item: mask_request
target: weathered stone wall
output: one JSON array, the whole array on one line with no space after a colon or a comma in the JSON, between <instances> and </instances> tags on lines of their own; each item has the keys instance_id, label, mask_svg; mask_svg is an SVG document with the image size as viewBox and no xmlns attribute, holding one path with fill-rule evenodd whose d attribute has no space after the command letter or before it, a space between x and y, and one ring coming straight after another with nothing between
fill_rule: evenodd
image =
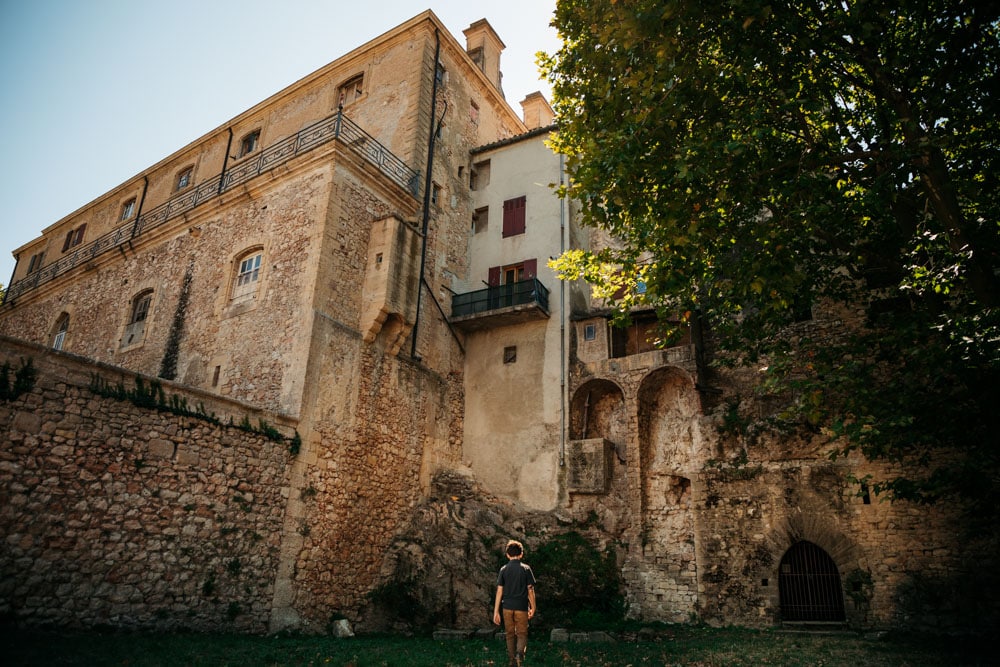
<instances>
[{"instance_id":1,"label":"weathered stone wall","mask_svg":"<svg viewBox=\"0 0 1000 667\"><path fill-rule=\"evenodd\" d=\"M295 608L309 628L322 629L331 616L337 614L356 620L367 603L365 596L376 581L388 546L407 515L423 496L422 474L430 452L445 452L455 438L455 426L450 420L456 401L448 400L449 393L458 383L458 378L439 378L407 359L381 355L366 346L354 346L360 367L350 398L356 410L348 419L356 428L340 430L333 420L318 424L305 472L302 493L302 546L297 558L294 576L296 593ZM411 397L406 401L398 400L401 393Z\"/></svg>"},{"instance_id":2,"label":"weathered stone wall","mask_svg":"<svg viewBox=\"0 0 1000 667\"><path fill-rule=\"evenodd\" d=\"M127 253L109 253L100 257L95 268L57 279L2 313L0 332L27 341L51 345L54 324L62 311L71 315L63 350L151 376L159 375L172 329L181 326L176 379L236 400L251 402L263 408L296 416L301 409L302 373L308 348L312 295L319 230L331 197L332 166L306 162L330 154L319 148L276 182L257 183L228 192L215 203L197 209L183 219L171 221L155 234L139 237ZM257 247L263 255L255 297L236 304L230 299L241 253ZM152 289L152 301L141 338L132 345L121 344L135 295ZM178 304L185 276L190 277L187 307L178 317Z\"/></svg>"},{"instance_id":3,"label":"weathered stone wall","mask_svg":"<svg viewBox=\"0 0 1000 667\"><path fill-rule=\"evenodd\" d=\"M695 482L695 512L700 531L699 552L701 594L698 607L699 616L718 621L770 625L782 621L778 586L782 556L798 541L808 541L822 548L833 560L840 574L847 623L857 627L903 625L953 630L968 620L953 607L954 600L939 599L941 607L916 610L905 605L906 589L920 578L943 581L968 572L970 562L987 554L968 542L960 527L965 525L958 507L943 503L930 507L858 495L858 487L849 481L848 475L885 474L886 469L857 459L832 463L815 450L812 457L800 450L797 456L780 457L773 451L757 454L743 467L706 470Z\"/></svg>"},{"instance_id":4,"label":"weathered stone wall","mask_svg":"<svg viewBox=\"0 0 1000 667\"><path fill-rule=\"evenodd\" d=\"M577 521L594 512L609 535L621 545L628 613L635 618L679 622L697 618L707 622L770 626L783 621L779 584L782 560L794 545L807 541L819 547L837 566L846 622L855 627L907 626L957 630L982 626L981 618L996 618L998 607L979 591L996 587L995 548L966 532L970 525L962 507L947 500L929 507L862 494L857 479L885 479L904 472L885 462L871 463L858 456L830 460L831 443L825 435L806 433L756 437L752 442L719 429L730 401L743 401L742 407L763 418L769 406L753 396L757 370L744 368L715 373L711 378L712 391L700 392L694 387L697 370L689 347L619 358L574 363L571 370L570 438L605 438L614 443L618 457L607 494L571 494L568 509ZM791 332L833 338L858 317L858 313L827 311Z\"/></svg>"},{"instance_id":5,"label":"weathered stone wall","mask_svg":"<svg viewBox=\"0 0 1000 667\"><path fill-rule=\"evenodd\" d=\"M18 369L27 358L39 372L33 390L0 406L0 613L30 625L137 627L135 628L264 631L270 612L291 456L288 442L275 442L257 433L195 417L136 407L132 402L102 397L89 390L93 372L108 382L133 388L134 376L71 356L4 338L0 340L0 360ZM164 390L226 423L266 419L289 435L295 425L252 410L239 404L164 382Z\"/></svg>"}]
</instances>

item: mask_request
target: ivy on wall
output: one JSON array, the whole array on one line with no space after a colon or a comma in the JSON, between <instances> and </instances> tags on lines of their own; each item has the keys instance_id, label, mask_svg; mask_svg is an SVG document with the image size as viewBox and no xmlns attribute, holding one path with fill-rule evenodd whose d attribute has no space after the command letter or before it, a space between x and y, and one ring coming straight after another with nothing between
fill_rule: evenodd
<instances>
[{"instance_id":1,"label":"ivy on wall","mask_svg":"<svg viewBox=\"0 0 1000 667\"><path fill-rule=\"evenodd\" d=\"M193 410L188 404L186 398L174 394L168 396L164 391L161 383L154 380L145 382L141 376L136 376L134 389L127 389L123 383L112 385L97 374L92 374L89 389L97 395L130 402L138 407L168 412L175 415L193 417L218 425L224 424L214 413L208 413L201 401ZM248 432L262 435L272 441L282 443L288 441L290 454L297 454L301 445L301 439L297 431L292 438L287 438L276 428L263 419L259 419L257 425L252 424L248 416L244 416L241 422L235 424L231 416L225 425Z\"/></svg>"},{"instance_id":2,"label":"ivy on wall","mask_svg":"<svg viewBox=\"0 0 1000 667\"><path fill-rule=\"evenodd\" d=\"M37 371L34 367L32 358L26 359L22 358L20 367L13 372L13 378L11 378L12 366L5 361L0 368L0 401L13 401L33 388L37 377Z\"/></svg>"},{"instance_id":3,"label":"ivy on wall","mask_svg":"<svg viewBox=\"0 0 1000 667\"><path fill-rule=\"evenodd\" d=\"M176 379L177 371L177 364L180 348L180 342L183 331L192 280L193 265L189 265L184 275L180 293L171 326L169 332L163 359L162 358L159 377L170 380Z\"/></svg>"}]
</instances>

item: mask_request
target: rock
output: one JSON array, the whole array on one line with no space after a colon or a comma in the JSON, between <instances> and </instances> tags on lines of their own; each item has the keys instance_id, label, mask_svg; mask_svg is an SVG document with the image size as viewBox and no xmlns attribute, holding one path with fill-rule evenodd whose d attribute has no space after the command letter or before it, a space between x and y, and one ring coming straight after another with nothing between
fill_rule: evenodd
<instances>
[{"instance_id":1,"label":"rock","mask_svg":"<svg viewBox=\"0 0 1000 667\"><path fill-rule=\"evenodd\" d=\"M331 634L333 637L342 638L353 637L354 633L347 619L340 619L333 622L331 626Z\"/></svg>"}]
</instances>

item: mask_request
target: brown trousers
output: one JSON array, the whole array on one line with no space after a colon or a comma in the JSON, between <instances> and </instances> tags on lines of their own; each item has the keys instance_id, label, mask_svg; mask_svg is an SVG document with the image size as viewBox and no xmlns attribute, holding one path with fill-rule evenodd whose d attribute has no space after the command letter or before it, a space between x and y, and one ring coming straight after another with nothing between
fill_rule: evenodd
<instances>
[{"instance_id":1,"label":"brown trousers","mask_svg":"<svg viewBox=\"0 0 1000 667\"><path fill-rule=\"evenodd\" d=\"M528 631L528 612L502 609L508 655L510 665L520 665L523 658L527 643Z\"/></svg>"}]
</instances>

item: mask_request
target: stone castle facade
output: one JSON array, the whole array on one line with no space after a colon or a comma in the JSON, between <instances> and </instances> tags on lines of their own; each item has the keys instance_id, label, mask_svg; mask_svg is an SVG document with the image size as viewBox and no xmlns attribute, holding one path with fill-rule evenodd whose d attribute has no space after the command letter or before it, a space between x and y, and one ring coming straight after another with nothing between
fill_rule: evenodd
<instances>
[{"instance_id":1,"label":"stone castle facade","mask_svg":"<svg viewBox=\"0 0 1000 667\"><path fill-rule=\"evenodd\" d=\"M526 97L520 118L505 100L500 86L502 41L484 19L465 29L463 47L429 10L358 48L230 121L44 230L40 237L15 251L18 263L0 314L0 360L13 371L30 358L39 375L30 392L0 405L4 441L0 456L0 611L27 623L322 631L334 617L361 618L367 595L385 580L386 555L443 474L462 474L511 505L581 523L597 518L597 539L618 549L632 618L766 625L787 621L890 625L902 622L902 595L916 578L946 581L968 566L952 511L877 502L856 493L847 476L880 471L865 461L830 462L821 444L809 441L768 441L740 468L725 465L744 447L719 432L720 406L746 382L740 373L712 378L718 393L705 393L702 337L695 331L673 348L655 349L647 339L652 322L641 312L627 331L610 327L606 311L579 285L559 283L545 262L569 247L597 247L606 240L576 224L575 206L556 197L551 186L565 179L563 162L544 145L554 116L540 94ZM141 404L142 391L100 392L100 387L132 387L135 376L160 387L160 405ZM453 615L456 626L482 625L474 590ZM811 327L840 327L844 314L816 312Z\"/></svg>"}]
</instances>

